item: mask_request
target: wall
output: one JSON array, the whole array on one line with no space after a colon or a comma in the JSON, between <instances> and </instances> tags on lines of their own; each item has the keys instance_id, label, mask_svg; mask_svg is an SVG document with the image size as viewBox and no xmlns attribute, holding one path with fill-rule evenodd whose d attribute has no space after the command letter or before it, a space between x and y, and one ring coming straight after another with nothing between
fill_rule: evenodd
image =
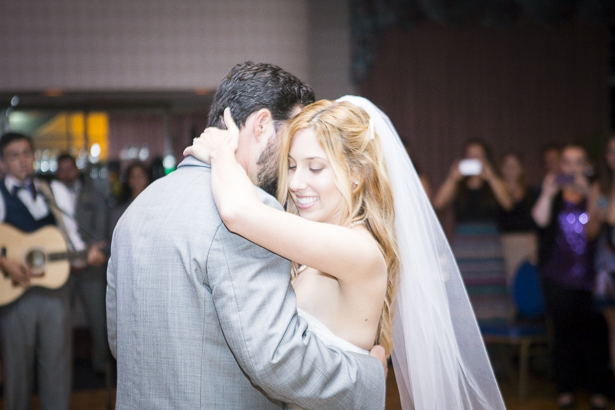
<instances>
[{"instance_id":1,"label":"wall","mask_svg":"<svg viewBox=\"0 0 615 410\"><path fill-rule=\"evenodd\" d=\"M277 64L305 80L309 80L308 43L308 0L107 0L103 1L59 0L2 0L0 6L0 91L21 91L57 88L68 90L178 89L215 88L233 65L249 59Z\"/></svg>"},{"instance_id":2,"label":"wall","mask_svg":"<svg viewBox=\"0 0 615 410\"><path fill-rule=\"evenodd\" d=\"M96 2L92 0L0 0L0 86L0 92L58 89L73 91L215 89L232 66L248 59L278 64L313 86L317 98L335 98L354 91L349 78L349 16L348 1L304 0L141 0ZM117 158L124 148L147 146L152 155L162 155L170 149L179 157L194 132L199 134L205 126L206 116L200 113L170 115L166 124L161 113L124 113L112 112L109 116L109 158Z\"/></svg>"},{"instance_id":3,"label":"wall","mask_svg":"<svg viewBox=\"0 0 615 410\"><path fill-rule=\"evenodd\" d=\"M314 89L317 99L334 99L347 94L355 94L355 89L350 80L350 32L349 9L348 1L310 0L309 5L309 74L310 84Z\"/></svg>"},{"instance_id":4,"label":"wall","mask_svg":"<svg viewBox=\"0 0 615 410\"><path fill-rule=\"evenodd\" d=\"M539 175L539 150L542 145L554 141L564 142L576 138L591 139L594 135L607 132L610 126L609 113L608 63L609 55L608 29L571 24L554 27L538 26L520 26L504 30L481 27L445 27L432 23L425 23L406 31L394 31L382 39L375 67L361 88L361 93L382 107L390 117L400 134L409 144L412 158L432 180L432 185L437 189L449 170L451 163L461 155L464 142L469 136L480 136L493 146L496 157L508 150L520 152L525 158L530 176L535 182Z\"/></svg>"}]
</instances>

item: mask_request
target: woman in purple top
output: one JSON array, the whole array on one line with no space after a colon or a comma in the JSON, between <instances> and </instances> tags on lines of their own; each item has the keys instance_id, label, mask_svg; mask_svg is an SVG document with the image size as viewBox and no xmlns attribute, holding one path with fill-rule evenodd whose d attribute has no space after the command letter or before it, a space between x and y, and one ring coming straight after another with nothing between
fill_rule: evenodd
<instances>
[{"instance_id":1,"label":"woman in purple top","mask_svg":"<svg viewBox=\"0 0 615 410\"><path fill-rule=\"evenodd\" d=\"M539 262L547 311L552 320L554 335L553 358L558 394L557 402L561 409L575 409L573 393L581 382L585 382L591 394L592 409L607 409L607 402L604 395L608 378L608 350L606 326L603 317L593 310L592 291L594 279L593 258L593 240L599 229L599 222L587 205L593 201L591 186L585 174L587 158L584 148L578 145L567 145L562 151L559 174L549 174L544 179L540 196L531 213L539 229Z\"/></svg>"}]
</instances>

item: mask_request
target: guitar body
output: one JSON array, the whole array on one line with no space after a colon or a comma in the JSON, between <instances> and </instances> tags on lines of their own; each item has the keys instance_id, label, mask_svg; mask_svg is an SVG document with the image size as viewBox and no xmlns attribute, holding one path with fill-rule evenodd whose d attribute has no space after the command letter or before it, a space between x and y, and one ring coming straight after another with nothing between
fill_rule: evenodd
<instances>
[{"instance_id":1,"label":"guitar body","mask_svg":"<svg viewBox=\"0 0 615 410\"><path fill-rule=\"evenodd\" d=\"M66 259L51 260L48 255L54 253L67 253L67 242L59 229L53 226L47 226L31 233L25 233L7 224L0 224L0 250L7 259L19 262L33 268L34 273L29 286L40 286L53 289L59 288L65 284L68 279L70 271L70 262ZM20 297L28 288L17 285L0 269L0 306L8 304Z\"/></svg>"}]
</instances>

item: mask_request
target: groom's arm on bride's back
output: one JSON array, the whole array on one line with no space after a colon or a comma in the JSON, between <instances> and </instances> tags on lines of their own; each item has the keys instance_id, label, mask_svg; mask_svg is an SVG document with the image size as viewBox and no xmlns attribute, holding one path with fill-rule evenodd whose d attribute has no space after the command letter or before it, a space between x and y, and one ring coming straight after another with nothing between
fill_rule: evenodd
<instances>
[{"instance_id":1,"label":"groom's arm on bride's back","mask_svg":"<svg viewBox=\"0 0 615 410\"><path fill-rule=\"evenodd\" d=\"M382 365L377 359L368 356L342 352L338 350L328 348L312 334L305 332L306 324L296 316L296 298L289 281L290 262L229 231L222 223L218 229L207 257L206 277L225 337L239 364L253 382L274 398L307 408L332 409L344 408L361 409L384 409L385 381Z\"/></svg>"}]
</instances>

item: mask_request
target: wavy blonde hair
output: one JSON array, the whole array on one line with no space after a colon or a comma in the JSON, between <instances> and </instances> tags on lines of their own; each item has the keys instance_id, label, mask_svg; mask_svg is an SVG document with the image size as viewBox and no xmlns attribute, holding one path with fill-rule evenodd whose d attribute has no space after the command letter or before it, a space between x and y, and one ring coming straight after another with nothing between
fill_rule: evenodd
<instances>
[{"instance_id":1,"label":"wavy blonde hair","mask_svg":"<svg viewBox=\"0 0 615 410\"><path fill-rule=\"evenodd\" d=\"M395 217L393 195L379 137L370 126L370 116L361 108L347 102L335 102L327 100L320 100L304 108L288 125L283 132L280 145L278 200L285 205L288 212L299 214L296 205L289 194L288 183L288 157L293 136L299 131L311 128L318 142L325 151L334 173L336 185L343 198L340 213L340 225L350 227L353 222L362 222L376 240L387 264L387 287L384 304L381 313L375 342L383 346L388 357L392 350L392 327L398 280L399 262L397 242L394 225ZM293 280L297 274L297 267L294 263Z\"/></svg>"}]
</instances>

